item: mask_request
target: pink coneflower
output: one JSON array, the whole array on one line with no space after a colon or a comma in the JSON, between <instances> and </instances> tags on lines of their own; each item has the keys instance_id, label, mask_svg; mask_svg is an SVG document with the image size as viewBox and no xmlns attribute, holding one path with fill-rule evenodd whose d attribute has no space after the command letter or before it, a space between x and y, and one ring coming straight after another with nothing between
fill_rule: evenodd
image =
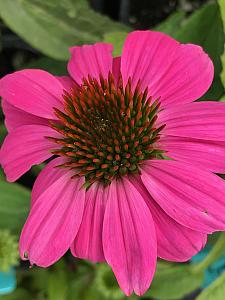
<instances>
[{"instance_id":1,"label":"pink coneflower","mask_svg":"<svg viewBox=\"0 0 225 300\"><path fill-rule=\"evenodd\" d=\"M9 181L15 181L33 165L40 163L54 156L37 178L32 193L31 211L21 234L20 245L21 258L30 260L31 264L46 267L57 261L69 248L75 257L87 259L93 262L106 262L111 266L120 286L127 296L134 292L140 296L148 289L155 271L157 256L165 260L182 262L188 260L206 244L207 234L220 230L225 230L225 185L223 180L211 172L225 173L225 104L216 102L192 102L202 96L210 86L213 78L213 65L210 59L198 45L183 45L166 35L158 32L137 31L129 34L125 42L121 57L112 58L112 45L101 43L70 48L72 56L68 65L69 77L56 77L42 70L22 70L6 76L0 81L0 93L3 99L3 108L9 133L1 149L1 163Z\"/></svg>"}]
</instances>

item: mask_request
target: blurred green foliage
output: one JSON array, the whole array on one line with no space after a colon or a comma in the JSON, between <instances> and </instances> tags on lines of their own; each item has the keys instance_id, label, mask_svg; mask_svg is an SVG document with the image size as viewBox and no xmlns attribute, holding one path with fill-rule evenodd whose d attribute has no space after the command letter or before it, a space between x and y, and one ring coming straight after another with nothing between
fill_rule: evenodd
<instances>
[{"instance_id":1,"label":"blurred green foliage","mask_svg":"<svg viewBox=\"0 0 225 300\"><path fill-rule=\"evenodd\" d=\"M206 289L198 296L196 300L224 300L225 290L225 273L223 273L210 287Z\"/></svg>"},{"instance_id":2,"label":"blurred green foliage","mask_svg":"<svg viewBox=\"0 0 225 300\"><path fill-rule=\"evenodd\" d=\"M221 15L223 22L223 27L225 33L225 1L223 0L219 0L218 2L220 7ZM223 83L223 84L225 88L225 47L222 55L221 58L223 68L222 69L221 75L221 79Z\"/></svg>"},{"instance_id":3,"label":"blurred green foliage","mask_svg":"<svg viewBox=\"0 0 225 300\"><path fill-rule=\"evenodd\" d=\"M204 275L202 271L198 272L193 272L193 268L192 265L186 264L180 264L180 265L161 262L162 263L158 262L157 268L158 268L152 283L151 287L148 292L143 297L150 297L161 300L168 300L179 299L186 295L187 295L194 291L201 286L202 281Z\"/></svg>"},{"instance_id":4,"label":"blurred green foliage","mask_svg":"<svg viewBox=\"0 0 225 300\"><path fill-rule=\"evenodd\" d=\"M116 29L119 30L127 30L126 26L112 21L107 17L94 12L89 6L88 1L84 0L31 0L0 0L0 13L1 17L8 26L26 41L34 47L51 57L63 60L69 58L68 48L74 45L79 45L85 43L93 43L102 40L103 34Z\"/></svg>"},{"instance_id":5,"label":"blurred green foliage","mask_svg":"<svg viewBox=\"0 0 225 300\"><path fill-rule=\"evenodd\" d=\"M8 272L12 266L14 266L18 264L19 258L18 247L17 240L16 236L12 235L8 229L6 230L1 230L0 228L0 272Z\"/></svg>"},{"instance_id":6,"label":"blurred green foliage","mask_svg":"<svg viewBox=\"0 0 225 300\"><path fill-rule=\"evenodd\" d=\"M26 188L16 183L12 184L2 181L0 181L0 229L10 229L14 233L19 234L21 230L25 220L28 214L29 207L30 191Z\"/></svg>"},{"instance_id":7,"label":"blurred green foliage","mask_svg":"<svg viewBox=\"0 0 225 300\"><path fill-rule=\"evenodd\" d=\"M25 40L30 45L44 54L39 58L31 61L21 67L26 68L40 68L58 75L66 74L66 62L69 57L68 47L75 45L100 41L114 43L114 56L120 55L125 37L132 28L116 22L92 10L87 0L0 0L0 16L7 26ZM85 261L76 260L69 255L67 255L53 266L47 269L35 268L29 269L23 264L17 268L18 287L14 293L0 297L3 300L18 300L22 299L47 300L71 300L76 299L89 300L126 299L120 290L112 272L107 265L93 265ZM189 16L182 9L174 13L153 29L167 33L184 43L194 43L202 46L212 59L215 67L215 75L213 84L209 91L201 100L207 99L225 101L225 53L224 48L225 38L224 34L225 28L225 0L217 0L204 5ZM163 300L180 299L199 288L202 284L204 270L215 260L225 252L225 245L221 242L225 235L221 235L219 239L211 239L214 249L203 262L196 266L188 264L178 264L159 261L156 274L150 289L143 297ZM19 234L29 212L30 190L18 183L9 184L5 181L5 177L0 168L0 230L7 229L19 239ZM225 274L222 274L216 281L198 296L196 300L223 300L225 293ZM0 145L6 134L6 130L3 123L0 123ZM42 168L34 167L30 172L35 178ZM129 299L137 299L138 297L132 295Z\"/></svg>"}]
</instances>

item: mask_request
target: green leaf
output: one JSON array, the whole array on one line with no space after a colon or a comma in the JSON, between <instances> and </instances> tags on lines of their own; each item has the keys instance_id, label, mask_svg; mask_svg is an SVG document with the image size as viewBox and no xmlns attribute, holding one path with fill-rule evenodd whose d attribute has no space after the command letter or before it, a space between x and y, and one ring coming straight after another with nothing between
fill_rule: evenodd
<instances>
[{"instance_id":1,"label":"green leaf","mask_svg":"<svg viewBox=\"0 0 225 300\"><path fill-rule=\"evenodd\" d=\"M207 242L207 244L210 244L208 245L213 246L217 241L220 236L221 232L215 232L212 234L208 235Z\"/></svg>"},{"instance_id":2,"label":"green leaf","mask_svg":"<svg viewBox=\"0 0 225 300\"><path fill-rule=\"evenodd\" d=\"M69 300L73 299L92 300L105 300L105 297L99 293L94 280L96 276L96 269L100 266L98 265L95 270L95 265L87 261L81 261L78 265L76 262L77 270L76 268L76 273L72 272L69 273L69 285L67 297L66 299ZM112 300L114 299L109 299Z\"/></svg>"},{"instance_id":3,"label":"green leaf","mask_svg":"<svg viewBox=\"0 0 225 300\"><path fill-rule=\"evenodd\" d=\"M210 88L206 94L200 99L203 100L220 100L220 98L224 96L224 88L222 83L221 80L220 76L217 73L216 75L215 73L213 82Z\"/></svg>"},{"instance_id":4,"label":"green leaf","mask_svg":"<svg viewBox=\"0 0 225 300\"><path fill-rule=\"evenodd\" d=\"M221 82L220 78L220 74L222 67L220 57L223 52L223 46L225 41L222 22L219 7L217 3L210 3L203 6L183 22L181 27L179 31L175 34L175 38L184 43L192 43L200 45L209 55L213 61L215 70L214 82L212 86L209 91L202 99L218 100L222 96L224 92Z\"/></svg>"},{"instance_id":5,"label":"green leaf","mask_svg":"<svg viewBox=\"0 0 225 300\"><path fill-rule=\"evenodd\" d=\"M49 272L48 281L48 287L47 292L48 296L48 300L61 300L66 299L68 285L67 280L66 272L63 270L57 270L57 271L50 273Z\"/></svg>"},{"instance_id":6,"label":"green leaf","mask_svg":"<svg viewBox=\"0 0 225 300\"><path fill-rule=\"evenodd\" d=\"M112 270L109 266L105 264L100 264L96 269L96 275L94 285L96 289L104 298L114 300L121 300L125 298L124 294L121 290L118 285L118 283Z\"/></svg>"},{"instance_id":7,"label":"green leaf","mask_svg":"<svg viewBox=\"0 0 225 300\"><path fill-rule=\"evenodd\" d=\"M191 15L183 24L180 29L175 36L180 42L185 43L192 43L196 44L201 45L204 49L210 56L213 59L216 72L221 69L220 55L223 51L224 35L223 30L223 26L221 18L219 6L215 3L209 3L198 10Z\"/></svg>"},{"instance_id":8,"label":"green leaf","mask_svg":"<svg viewBox=\"0 0 225 300\"><path fill-rule=\"evenodd\" d=\"M105 300L110 300L108 299L107 299L101 294L99 292L93 284L87 284L87 282L83 279L85 278L77 278L73 283L70 288L70 296L67 297L68 300L75 299L90 300L100 300L98 299Z\"/></svg>"},{"instance_id":9,"label":"green leaf","mask_svg":"<svg viewBox=\"0 0 225 300\"><path fill-rule=\"evenodd\" d=\"M106 33L104 36L104 42L113 44L114 47L113 56L120 56L122 51L122 49L125 39L127 35L127 32L123 31L119 31L121 32L116 32Z\"/></svg>"},{"instance_id":10,"label":"green leaf","mask_svg":"<svg viewBox=\"0 0 225 300\"><path fill-rule=\"evenodd\" d=\"M211 284L208 288L204 289L202 293L195 299L198 300L224 300L225 294L225 272Z\"/></svg>"},{"instance_id":11,"label":"green leaf","mask_svg":"<svg viewBox=\"0 0 225 300\"><path fill-rule=\"evenodd\" d=\"M31 0L0 0L0 16L6 24L9 27L35 48L41 51L48 56L57 59L66 60L69 56L68 48L74 45L86 43L93 43L102 40L104 33L114 31L125 30L127 27L111 20L107 17L100 14L92 10L89 6L87 0Z\"/></svg>"},{"instance_id":12,"label":"green leaf","mask_svg":"<svg viewBox=\"0 0 225 300\"><path fill-rule=\"evenodd\" d=\"M49 267L48 269L44 268L34 268L30 270L29 269L29 273L26 273L25 281L27 281L28 278L31 278L31 283L29 284L29 288L30 290L34 289L35 290L39 290L43 293L47 294L48 290L48 285ZM24 278L23 279L24 281Z\"/></svg>"},{"instance_id":13,"label":"green leaf","mask_svg":"<svg viewBox=\"0 0 225 300\"><path fill-rule=\"evenodd\" d=\"M154 30L158 31L163 32L172 36L174 36L178 31L183 20L184 20L185 14L183 11L178 11L172 14L164 21L155 27L154 26Z\"/></svg>"},{"instance_id":14,"label":"green leaf","mask_svg":"<svg viewBox=\"0 0 225 300\"><path fill-rule=\"evenodd\" d=\"M55 75L60 75L58 76L66 75L67 73L67 63L64 61L60 61L52 59L48 57L41 57L41 58L30 61L30 62L22 67L25 69L41 69L49 72Z\"/></svg>"},{"instance_id":15,"label":"green leaf","mask_svg":"<svg viewBox=\"0 0 225 300\"><path fill-rule=\"evenodd\" d=\"M224 33L225 31L225 1L223 0L219 0L218 2L219 4L221 15L223 23ZM222 64L223 68L221 74L221 79L224 86L225 88L225 48L224 46L224 51L221 57Z\"/></svg>"},{"instance_id":16,"label":"green leaf","mask_svg":"<svg viewBox=\"0 0 225 300\"><path fill-rule=\"evenodd\" d=\"M149 291L144 295L144 298L151 297L162 300L179 299L192 292L198 288L202 284L204 275L203 272L199 273L192 272L192 268L190 265L182 264L177 265L169 263L158 263L157 270Z\"/></svg>"},{"instance_id":17,"label":"green leaf","mask_svg":"<svg viewBox=\"0 0 225 300\"><path fill-rule=\"evenodd\" d=\"M4 228L11 230L16 233L19 233L26 219L29 210L30 192L25 188L18 184L14 183L10 184L10 183L0 181L0 228Z\"/></svg>"},{"instance_id":18,"label":"green leaf","mask_svg":"<svg viewBox=\"0 0 225 300\"><path fill-rule=\"evenodd\" d=\"M177 11L179 12L176 12L170 16L163 22L154 28L153 29L157 31L160 31L169 34L173 36L177 31L178 29L180 24L184 18L185 13L181 11ZM123 45L128 32L129 31L116 31L114 32L105 33L104 36L104 42L111 43L114 45L114 51L112 55L117 56L121 55Z\"/></svg>"},{"instance_id":19,"label":"green leaf","mask_svg":"<svg viewBox=\"0 0 225 300\"><path fill-rule=\"evenodd\" d=\"M225 95L223 95L220 99L219 101L221 102L225 102ZM223 178L224 178L224 177L223 176Z\"/></svg>"}]
</instances>

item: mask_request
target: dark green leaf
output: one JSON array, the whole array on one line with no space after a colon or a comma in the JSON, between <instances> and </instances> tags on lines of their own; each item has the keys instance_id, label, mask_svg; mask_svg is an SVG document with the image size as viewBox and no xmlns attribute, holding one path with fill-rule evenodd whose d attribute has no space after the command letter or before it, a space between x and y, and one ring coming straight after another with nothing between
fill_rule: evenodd
<instances>
[{"instance_id":1,"label":"dark green leaf","mask_svg":"<svg viewBox=\"0 0 225 300\"><path fill-rule=\"evenodd\" d=\"M31 172L36 176L38 176L41 171L42 171L45 166L45 165L43 162L42 164L36 165L35 165L31 168Z\"/></svg>"},{"instance_id":2,"label":"dark green leaf","mask_svg":"<svg viewBox=\"0 0 225 300\"><path fill-rule=\"evenodd\" d=\"M75 45L86 43L93 43L102 39L105 32L124 30L125 26L115 22L104 16L93 11L89 6L87 0L12 0L0 0L0 15L4 22L14 31L30 44L34 47L50 57L57 59L68 59L69 55L68 47Z\"/></svg>"},{"instance_id":3,"label":"dark green leaf","mask_svg":"<svg viewBox=\"0 0 225 300\"><path fill-rule=\"evenodd\" d=\"M223 0L219 0L218 3L219 3L221 15L223 23L224 33L225 31L225 1ZM224 46L224 51L222 56L221 57L222 64L223 68L221 74L221 79L224 86L225 88L225 48Z\"/></svg>"},{"instance_id":4,"label":"dark green leaf","mask_svg":"<svg viewBox=\"0 0 225 300\"><path fill-rule=\"evenodd\" d=\"M93 277L91 273L86 267L84 271L85 272L78 273L78 276L73 279L74 278L71 278L69 287L68 291L67 300L69 300L73 298L76 299L85 299L87 291L87 286L89 287L92 285L93 281Z\"/></svg>"},{"instance_id":5,"label":"dark green leaf","mask_svg":"<svg viewBox=\"0 0 225 300\"><path fill-rule=\"evenodd\" d=\"M28 277L32 279L30 286L29 284L29 289L39 290L43 293L47 294L48 290L48 285L49 267L48 269L44 268L34 268L28 271L30 272L26 274L27 276L26 280L25 278L26 282Z\"/></svg>"},{"instance_id":6,"label":"dark green leaf","mask_svg":"<svg viewBox=\"0 0 225 300\"><path fill-rule=\"evenodd\" d=\"M1 295L0 298L2 300L19 300L21 299L26 300L35 299L35 297L32 297L34 296L30 294L24 289L19 288L17 289L13 292L11 294L5 295Z\"/></svg>"},{"instance_id":7,"label":"dark green leaf","mask_svg":"<svg viewBox=\"0 0 225 300\"><path fill-rule=\"evenodd\" d=\"M0 147L4 139L7 134L7 131L4 125L2 123L0 126Z\"/></svg>"},{"instance_id":8,"label":"dark green leaf","mask_svg":"<svg viewBox=\"0 0 225 300\"><path fill-rule=\"evenodd\" d=\"M164 21L155 27L154 30L158 31L163 32L172 36L174 36L178 31L180 27L182 21L184 20L185 14L183 11L178 11L172 14Z\"/></svg>"},{"instance_id":9,"label":"dark green leaf","mask_svg":"<svg viewBox=\"0 0 225 300\"><path fill-rule=\"evenodd\" d=\"M215 69L215 75L214 82L212 86L209 91L202 99L218 100L223 94L224 90L221 83L220 76L221 68L222 68L221 64L220 57L223 52L224 38L223 26L221 18L220 11L219 7L217 3L210 3L205 5L200 9L193 13L182 25L180 29L174 37L183 43L192 43L200 45L209 55L213 61Z\"/></svg>"},{"instance_id":10,"label":"dark green leaf","mask_svg":"<svg viewBox=\"0 0 225 300\"><path fill-rule=\"evenodd\" d=\"M224 88L222 83L221 80L220 76L217 74L215 74L214 77L213 83L209 90L208 91L201 99L202 100L220 100L222 96L223 98L224 92Z\"/></svg>"},{"instance_id":11,"label":"dark green leaf","mask_svg":"<svg viewBox=\"0 0 225 300\"><path fill-rule=\"evenodd\" d=\"M56 60L46 57L42 57L42 58L34 60L23 66L23 68L28 69L33 68L37 69L41 69L49 72L55 75L60 75L58 76L66 75L67 73L67 63L64 61L60 61Z\"/></svg>"}]
</instances>

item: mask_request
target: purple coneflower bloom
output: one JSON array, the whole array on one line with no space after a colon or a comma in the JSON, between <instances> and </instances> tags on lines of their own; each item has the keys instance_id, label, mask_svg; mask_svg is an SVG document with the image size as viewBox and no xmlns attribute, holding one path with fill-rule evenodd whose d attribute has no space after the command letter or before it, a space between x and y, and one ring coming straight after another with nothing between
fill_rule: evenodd
<instances>
[{"instance_id":1,"label":"purple coneflower bloom","mask_svg":"<svg viewBox=\"0 0 225 300\"><path fill-rule=\"evenodd\" d=\"M29 259L31 264L46 267L54 263L70 248L73 256L96 262L107 262L111 267L122 290L129 296L133 291L139 296L149 288L155 271L157 257L171 261L185 262L202 249L206 242L207 234L225 229L225 182L214 173L225 173L225 104L211 101L203 102L193 102L202 96L210 87L213 77L213 64L201 47L191 44L183 45L163 33L147 31L135 31L127 35L121 57L112 58L112 45L103 43L70 48L71 56L68 66L69 76L57 77L41 70L22 70L6 76L0 80L0 91L8 134L1 148L0 161L9 181L15 181L32 166L53 157L37 178L33 188L31 209L20 239L20 253L22 259Z\"/></svg>"}]
</instances>

